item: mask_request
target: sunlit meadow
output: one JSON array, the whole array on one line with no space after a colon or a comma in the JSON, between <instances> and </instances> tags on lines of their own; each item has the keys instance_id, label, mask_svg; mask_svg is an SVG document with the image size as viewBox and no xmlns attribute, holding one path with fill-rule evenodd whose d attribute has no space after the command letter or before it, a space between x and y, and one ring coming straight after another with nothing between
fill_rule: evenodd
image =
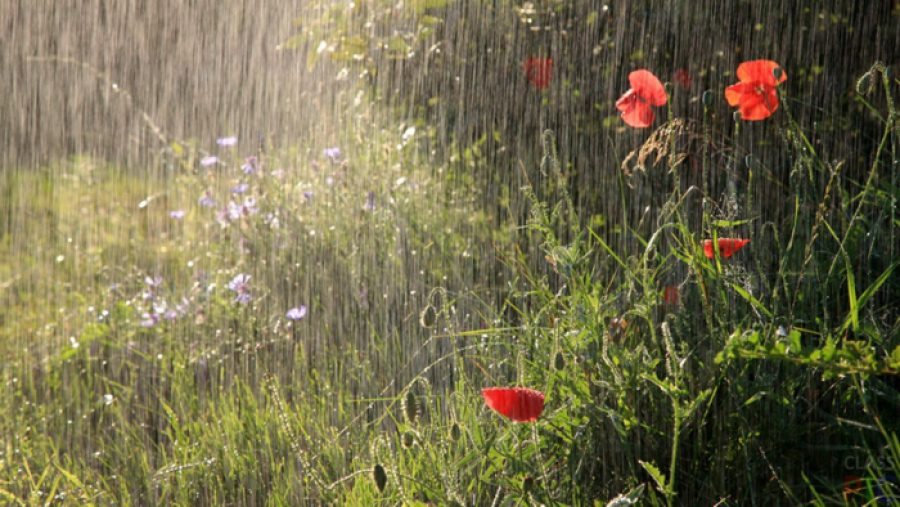
<instances>
[{"instance_id":1,"label":"sunlit meadow","mask_svg":"<svg viewBox=\"0 0 900 507\"><path fill-rule=\"evenodd\" d=\"M29 69L78 69L78 79L103 92L113 128L105 140L128 140L107 152L93 146L90 124L75 144L26 168L8 163L0 176L0 405L0 503L12 505L561 505L900 505L900 214L900 82L897 61L872 60L845 81L835 111L818 109L806 94L822 72L759 42L770 53L699 66L636 52L626 55L627 65L594 64L603 86L586 84L560 43L590 33L590 55L606 58L649 10L550 3L413 2L406 6L376 1L310 7L272 47L272 74L296 60L307 70L299 105L278 86L248 97L214 98L217 121L180 122L172 111L193 115L191 107L151 110L140 103L145 94L118 84L112 69L65 55L21 54ZM223 111L244 106L264 119L262 103L284 114L262 135ZM514 82L504 97L466 99L472 81L488 90ZM546 46L500 42L546 32L558 37ZM480 81L464 74L474 61L497 66ZM828 155L844 135L853 149L842 158ZM474 117L504 110L490 127ZM222 26L248 34L227 13ZM286 110L304 117L293 133ZM264 36L251 29L247 52ZM836 30L847 30L835 14L826 18ZM589 95L594 113L577 109ZM42 104L26 111L47 118ZM491 40L490 53L474 46Z\"/></svg>"}]
</instances>

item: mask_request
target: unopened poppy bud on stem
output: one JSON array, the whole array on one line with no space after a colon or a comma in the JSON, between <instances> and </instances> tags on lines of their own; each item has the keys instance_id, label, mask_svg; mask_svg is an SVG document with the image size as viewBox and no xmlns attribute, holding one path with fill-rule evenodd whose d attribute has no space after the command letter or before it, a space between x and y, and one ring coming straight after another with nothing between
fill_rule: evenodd
<instances>
[{"instance_id":1,"label":"unopened poppy bud on stem","mask_svg":"<svg viewBox=\"0 0 900 507\"><path fill-rule=\"evenodd\" d=\"M773 72L773 76L776 80L777 81L781 80L781 78L784 74L783 70L779 67L775 67L772 72Z\"/></svg>"},{"instance_id":2,"label":"unopened poppy bud on stem","mask_svg":"<svg viewBox=\"0 0 900 507\"><path fill-rule=\"evenodd\" d=\"M715 101L715 95L710 91L705 91L702 95L702 99L703 103L706 107L710 107L714 105Z\"/></svg>"},{"instance_id":3,"label":"unopened poppy bud on stem","mask_svg":"<svg viewBox=\"0 0 900 507\"><path fill-rule=\"evenodd\" d=\"M423 310L420 315L420 323L423 327L428 328L432 328L436 322L437 317L437 313L435 309L432 305L427 305Z\"/></svg>"},{"instance_id":4,"label":"unopened poppy bud on stem","mask_svg":"<svg viewBox=\"0 0 900 507\"><path fill-rule=\"evenodd\" d=\"M565 359L562 353L557 353L555 357L554 364L556 370L562 370L565 366Z\"/></svg>"},{"instance_id":5,"label":"unopened poppy bud on stem","mask_svg":"<svg viewBox=\"0 0 900 507\"><path fill-rule=\"evenodd\" d=\"M531 476L526 476L522 483L522 489L524 493L528 494L533 490L535 482L534 478Z\"/></svg>"},{"instance_id":6,"label":"unopened poppy bud on stem","mask_svg":"<svg viewBox=\"0 0 900 507\"><path fill-rule=\"evenodd\" d=\"M407 394L404 400L404 410L407 420L410 424L414 424L417 418L418 412L417 400L415 395L410 389Z\"/></svg>"},{"instance_id":7,"label":"unopened poppy bud on stem","mask_svg":"<svg viewBox=\"0 0 900 507\"><path fill-rule=\"evenodd\" d=\"M387 484L387 476L386 472L384 468L381 464L376 464L373 469L372 474L373 480L380 494L383 492Z\"/></svg>"},{"instance_id":8,"label":"unopened poppy bud on stem","mask_svg":"<svg viewBox=\"0 0 900 507\"><path fill-rule=\"evenodd\" d=\"M867 72L857 81L856 88L857 93L864 96L869 94L873 88L872 83L872 77L870 72Z\"/></svg>"},{"instance_id":9,"label":"unopened poppy bud on stem","mask_svg":"<svg viewBox=\"0 0 900 507\"><path fill-rule=\"evenodd\" d=\"M459 440L461 436L461 430L460 426L456 423L454 423L451 427L450 432L450 436L451 440L455 442Z\"/></svg>"}]
</instances>

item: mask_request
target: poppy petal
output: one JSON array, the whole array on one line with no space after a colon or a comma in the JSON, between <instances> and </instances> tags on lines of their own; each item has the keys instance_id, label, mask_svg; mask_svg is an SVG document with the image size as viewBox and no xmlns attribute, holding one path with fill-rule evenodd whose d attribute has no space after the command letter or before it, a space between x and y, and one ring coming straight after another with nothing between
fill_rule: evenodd
<instances>
[{"instance_id":1,"label":"poppy petal","mask_svg":"<svg viewBox=\"0 0 900 507\"><path fill-rule=\"evenodd\" d=\"M745 95L752 95L754 92L754 86L750 83L737 83L726 88L725 93L726 100L730 106L738 106Z\"/></svg>"},{"instance_id":2,"label":"poppy petal","mask_svg":"<svg viewBox=\"0 0 900 507\"><path fill-rule=\"evenodd\" d=\"M774 69L781 66L775 62L770 60L755 60L740 64L737 70L737 77L742 82L756 82L771 86L775 86L783 82L788 78L782 68L780 79L776 81L773 73Z\"/></svg>"},{"instance_id":3,"label":"poppy petal","mask_svg":"<svg viewBox=\"0 0 900 507\"><path fill-rule=\"evenodd\" d=\"M639 96L654 106L661 106L665 104L667 100L666 92L662 84L657 77L647 70L642 69L634 71L629 74L629 81L635 94Z\"/></svg>"},{"instance_id":4,"label":"poppy petal","mask_svg":"<svg viewBox=\"0 0 900 507\"><path fill-rule=\"evenodd\" d=\"M724 238L722 238L717 241L720 255L725 258L729 258L751 241L751 240ZM704 251L705 257L712 259L714 256L713 246L711 240L704 240L702 244Z\"/></svg>"},{"instance_id":5,"label":"poppy petal","mask_svg":"<svg viewBox=\"0 0 900 507\"><path fill-rule=\"evenodd\" d=\"M655 115L650 105L643 101L637 100L631 106L631 108L623 112L622 118L629 126L637 128L646 128L651 126L654 120Z\"/></svg>"},{"instance_id":6,"label":"poppy petal","mask_svg":"<svg viewBox=\"0 0 900 507\"><path fill-rule=\"evenodd\" d=\"M552 59L528 58L525 63L526 76L533 86L541 90L548 89L552 75Z\"/></svg>"},{"instance_id":7,"label":"poppy petal","mask_svg":"<svg viewBox=\"0 0 900 507\"><path fill-rule=\"evenodd\" d=\"M484 388L482 392L486 405L492 409L516 422L528 422L535 421L543 411L545 395L537 390L523 388Z\"/></svg>"},{"instance_id":8,"label":"poppy petal","mask_svg":"<svg viewBox=\"0 0 900 507\"><path fill-rule=\"evenodd\" d=\"M630 111L633 107L634 103L639 101L639 98L635 94L634 89L630 89L621 96L617 101L615 105L617 109L622 112L626 112Z\"/></svg>"},{"instance_id":9,"label":"poppy petal","mask_svg":"<svg viewBox=\"0 0 900 507\"><path fill-rule=\"evenodd\" d=\"M741 115L744 120L754 121L766 119L778 108L778 99L774 88L767 87L762 93L746 94L742 96L740 106Z\"/></svg>"}]
</instances>

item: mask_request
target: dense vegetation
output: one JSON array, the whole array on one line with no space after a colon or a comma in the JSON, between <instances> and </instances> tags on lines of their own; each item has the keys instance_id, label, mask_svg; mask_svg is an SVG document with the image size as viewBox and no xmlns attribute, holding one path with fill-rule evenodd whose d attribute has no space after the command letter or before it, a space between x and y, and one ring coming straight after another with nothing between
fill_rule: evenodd
<instances>
[{"instance_id":1,"label":"dense vegetation","mask_svg":"<svg viewBox=\"0 0 900 507\"><path fill-rule=\"evenodd\" d=\"M900 85L895 62L877 62L852 77L835 73L847 91L824 109L808 105L818 71L763 53L753 71L632 54L628 69L580 62L556 43L612 27L641 13L561 2L526 4L471 2L493 25L454 2L416 1L405 7L374 1L328 10L281 45L311 68L336 66L348 93L336 95L330 143L315 135L290 145L223 131L215 142L176 139L145 115L166 145L140 171L82 153L0 176L0 346L4 358L0 396L0 497L16 505L625 505L900 504L900 254ZM485 56L490 42L528 35L539 19L548 20L549 54L525 54L516 43ZM502 61L506 73L491 73L480 102L447 75ZM526 414L481 394L484 387L532 388ZM601 87L584 79L592 64L607 79ZM526 96L518 110L496 102ZM110 79L86 65L102 85Z\"/></svg>"}]
</instances>

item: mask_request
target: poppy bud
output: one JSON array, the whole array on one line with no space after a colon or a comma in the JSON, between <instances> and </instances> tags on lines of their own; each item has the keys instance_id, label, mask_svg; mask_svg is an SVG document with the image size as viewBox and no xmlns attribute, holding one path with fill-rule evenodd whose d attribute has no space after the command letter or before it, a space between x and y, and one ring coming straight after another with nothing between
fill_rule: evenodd
<instances>
[{"instance_id":1,"label":"poppy bud","mask_svg":"<svg viewBox=\"0 0 900 507\"><path fill-rule=\"evenodd\" d=\"M420 315L420 323L423 327L428 328L433 327L436 322L437 317L437 313L435 309L432 305L428 305L423 310Z\"/></svg>"},{"instance_id":2,"label":"poppy bud","mask_svg":"<svg viewBox=\"0 0 900 507\"><path fill-rule=\"evenodd\" d=\"M890 66L885 66L882 72L884 77L889 80L895 79L894 78L896 74L896 65L892 65Z\"/></svg>"},{"instance_id":3,"label":"poppy bud","mask_svg":"<svg viewBox=\"0 0 900 507\"><path fill-rule=\"evenodd\" d=\"M715 95L710 91L705 91L702 95L702 99L704 106L709 107L711 107L715 102Z\"/></svg>"},{"instance_id":4,"label":"poppy bud","mask_svg":"<svg viewBox=\"0 0 900 507\"><path fill-rule=\"evenodd\" d=\"M871 92L872 88L872 77L870 72L867 72L857 81L856 88L857 93L861 95L867 95Z\"/></svg>"},{"instance_id":5,"label":"poppy bud","mask_svg":"<svg viewBox=\"0 0 900 507\"><path fill-rule=\"evenodd\" d=\"M379 493L383 493L384 490L387 484L387 476L386 472L384 468L381 464L376 464L373 469L372 474L373 480Z\"/></svg>"},{"instance_id":6,"label":"poppy bud","mask_svg":"<svg viewBox=\"0 0 900 507\"><path fill-rule=\"evenodd\" d=\"M554 364L556 370L562 370L565 366L565 359L562 353L557 353L555 357Z\"/></svg>"},{"instance_id":7,"label":"poppy bud","mask_svg":"<svg viewBox=\"0 0 900 507\"><path fill-rule=\"evenodd\" d=\"M404 432L402 439L402 444L404 448L411 448L415 443L415 436L412 431Z\"/></svg>"},{"instance_id":8,"label":"poppy bud","mask_svg":"<svg viewBox=\"0 0 900 507\"><path fill-rule=\"evenodd\" d=\"M522 491L526 494L533 490L535 482L533 476L527 476L522 482Z\"/></svg>"},{"instance_id":9,"label":"poppy bud","mask_svg":"<svg viewBox=\"0 0 900 507\"><path fill-rule=\"evenodd\" d=\"M735 111L733 114L733 118L735 122L739 122L742 118L740 111Z\"/></svg>"},{"instance_id":10,"label":"poppy bud","mask_svg":"<svg viewBox=\"0 0 900 507\"><path fill-rule=\"evenodd\" d=\"M450 436L451 440L455 442L459 440L461 436L461 430L458 424L454 423L451 427L450 432Z\"/></svg>"},{"instance_id":11,"label":"poppy bud","mask_svg":"<svg viewBox=\"0 0 900 507\"><path fill-rule=\"evenodd\" d=\"M776 80L776 81L780 81L784 73L781 67L774 67L772 71L773 75Z\"/></svg>"},{"instance_id":12,"label":"poppy bud","mask_svg":"<svg viewBox=\"0 0 900 507\"><path fill-rule=\"evenodd\" d=\"M407 394L404 400L404 412L408 422L411 424L414 424L417 418L418 409L416 397L414 393L410 389Z\"/></svg>"}]
</instances>

